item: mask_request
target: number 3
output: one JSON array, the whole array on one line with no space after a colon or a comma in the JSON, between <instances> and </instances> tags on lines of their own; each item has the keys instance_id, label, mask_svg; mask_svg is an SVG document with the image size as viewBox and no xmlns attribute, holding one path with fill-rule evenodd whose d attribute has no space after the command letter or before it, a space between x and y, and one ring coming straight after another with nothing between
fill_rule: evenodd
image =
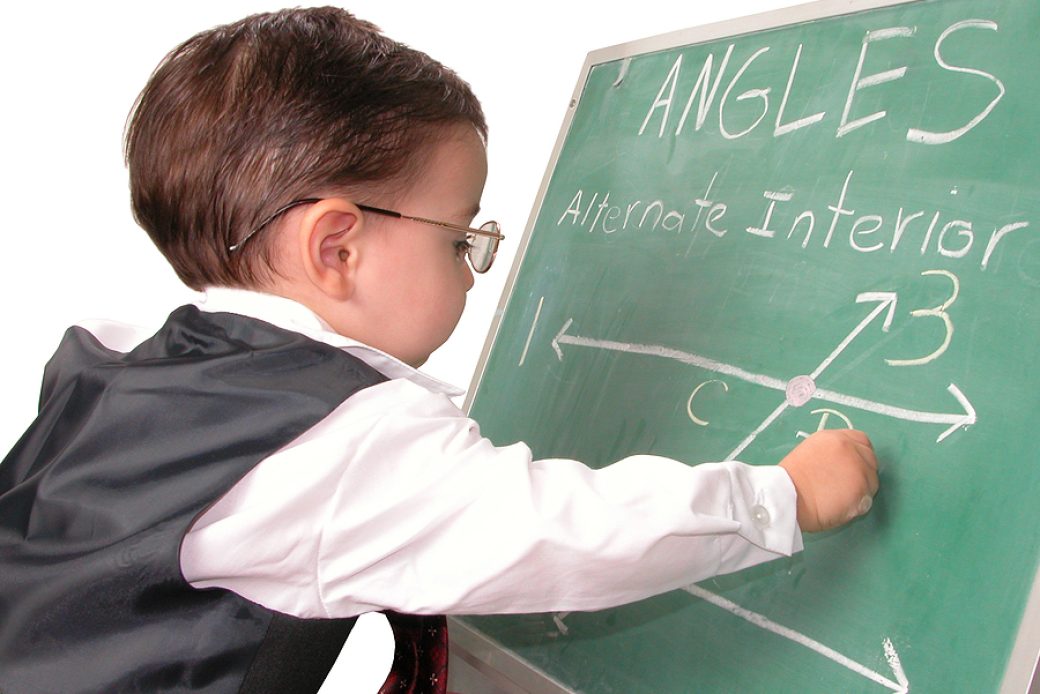
<instances>
[{"instance_id":1,"label":"number 3","mask_svg":"<svg viewBox=\"0 0 1040 694\"><path fill-rule=\"evenodd\" d=\"M939 348L927 356L914 359L885 359L888 364L894 366L909 366L925 364L936 359L946 351L951 341L954 330L952 321L946 311L957 299L959 292L959 280L953 273L943 270L930 270L922 272L922 276L933 275L941 275L949 278L953 285L953 290L949 298L943 304L931 309L919 309L912 311L910 315L914 317L925 316L932 316L940 318L944 323L946 330L945 338Z\"/></svg>"}]
</instances>

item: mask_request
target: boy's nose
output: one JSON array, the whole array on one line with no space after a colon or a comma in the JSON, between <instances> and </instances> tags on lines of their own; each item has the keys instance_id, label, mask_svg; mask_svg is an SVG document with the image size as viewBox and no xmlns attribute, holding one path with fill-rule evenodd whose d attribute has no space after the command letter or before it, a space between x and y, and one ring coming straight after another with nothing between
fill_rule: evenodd
<instances>
[{"instance_id":1,"label":"boy's nose","mask_svg":"<svg viewBox=\"0 0 1040 694\"><path fill-rule=\"evenodd\" d=\"M469 262L465 262L461 265L463 265L465 274L465 278L464 283L466 293L474 286L475 280L474 274L471 267Z\"/></svg>"}]
</instances>

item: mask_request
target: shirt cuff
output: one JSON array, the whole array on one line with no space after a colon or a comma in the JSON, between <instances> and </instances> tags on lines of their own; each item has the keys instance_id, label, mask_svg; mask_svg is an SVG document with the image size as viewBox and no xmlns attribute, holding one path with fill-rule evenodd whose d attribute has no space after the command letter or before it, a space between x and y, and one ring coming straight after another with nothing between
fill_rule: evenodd
<instances>
[{"instance_id":1,"label":"shirt cuff","mask_svg":"<svg viewBox=\"0 0 1040 694\"><path fill-rule=\"evenodd\" d=\"M778 556L789 556L805 548L797 521L797 493L789 475L780 466L754 466L730 462L734 496L733 519L741 524L737 535L747 542L724 543L722 560L719 573L730 573L762 561L762 551Z\"/></svg>"}]
</instances>

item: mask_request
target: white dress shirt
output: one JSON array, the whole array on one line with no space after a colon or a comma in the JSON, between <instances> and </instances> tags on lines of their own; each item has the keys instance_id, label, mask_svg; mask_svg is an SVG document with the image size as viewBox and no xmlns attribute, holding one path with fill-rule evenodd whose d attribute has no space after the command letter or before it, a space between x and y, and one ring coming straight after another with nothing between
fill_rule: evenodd
<instances>
[{"instance_id":1,"label":"white dress shirt","mask_svg":"<svg viewBox=\"0 0 1040 694\"><path fill-rule=\"evenodd\" d=\"M196 521L180 548L182 573L194 587L223 587L270 608L301 617L346 617L386 609L418 614L464 614L594 610L629 602L798 551L803 546L795 517L795 491L787 474L778 467L753 467L734 462L689 466L664 457L632 456L598 471L564 459L533 460L527 445L494 446L449 398L460 392L379 351L337 334L307 308L286 299L242 290L215 289L198 304L200 310L248 315L340 348L382 372L389 380L356 393L303 435L262 461ZM126 351L148 336L119 324L85 324L108 347Z\"/></svg>"}]
</instances>

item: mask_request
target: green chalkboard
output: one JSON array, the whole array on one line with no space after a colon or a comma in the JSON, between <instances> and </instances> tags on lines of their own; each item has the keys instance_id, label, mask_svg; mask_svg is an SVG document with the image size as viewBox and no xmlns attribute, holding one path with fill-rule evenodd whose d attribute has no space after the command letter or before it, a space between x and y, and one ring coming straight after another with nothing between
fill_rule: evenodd
<instances>
[{"instance_id":1,"label":"green chalkboard","mask_svg":"<svg viewBox=\"0 0 1040 694\"><path fill-rule=\"evenodd\" d=\"M1040 650L1036 581L1040 551L1040 454L1036 439L1040 391L1040 9L1036 0L849 1L816 3L780 13L686 31L589 55L476 383L470 411L497 444L527 441L538 457L574 457L599 468L629 454L654 453L693 463L726 459L773 465L809 431L849 426L869 432L880 455L882 490L870 515L842 529L808 538L804 553L647 601L599 613L466 618L465 627L572 691L661 694L671 692L875 692L905 688L919 692L1024 692Z\"/></svg>"}]
</instances>

